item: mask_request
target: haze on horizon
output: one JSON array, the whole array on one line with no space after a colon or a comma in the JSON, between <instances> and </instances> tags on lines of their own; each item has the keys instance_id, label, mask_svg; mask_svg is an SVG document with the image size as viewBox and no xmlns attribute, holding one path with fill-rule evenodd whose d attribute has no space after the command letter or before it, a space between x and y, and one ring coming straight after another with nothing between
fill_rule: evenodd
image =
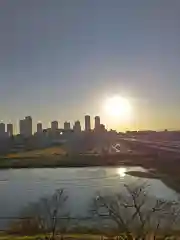
<instances>
[{"instance_id":1,"label":"haze on horizon","mask_svg":"<svg viewBox=\"0 0 180 240\"><path fill-rule=\"evenodd\" d=\"M179 107L180 99L180 44L180 0L128 0L124 1L114 0L25 0L2 0L0 4L0 99L1 118L5 122L16 124L18 120L30 114L35 122L41 120L46 128L49 121L58 119L62 125L65 120L73 122L78 119L83 123L85 114L90 114L91 116L100 115L103 122L110 128L115 128L119 130L130 129L180 129L180 115ZM103 113L103 105L106 98L116 95L121 95L129 100L133 108L133 120L124 124L120 120L114 121Z\"/></svg>"}]
</instances>

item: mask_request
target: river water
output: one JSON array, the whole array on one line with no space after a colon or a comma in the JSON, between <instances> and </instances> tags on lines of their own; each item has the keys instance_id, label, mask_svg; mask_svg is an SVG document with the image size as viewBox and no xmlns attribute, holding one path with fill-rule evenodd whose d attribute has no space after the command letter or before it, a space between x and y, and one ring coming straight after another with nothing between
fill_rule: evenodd
<instances>
[{"instance_id":1,"label":"river water","mask_svg":"<svg viewBox=\"0 0 180 240\"><path fill-rule=\"evenodd\" d=\"M160 180L152 179L144 179L131 176L125 173L128 171L146 171L142 168L138 167L89 167L87 168L73 168L41 169L25 169L17 170L13 169L0 171L0 227L4 225L5 220L2 219L17 216L18 216L20 211L29 203L38 201L42 197L52 195L56 189L64 189L66 195L68 195L67 205L72 217L73 216L84 216L88 214L89 208L92 198L99 194L113 194L122 191L124 184L131 184L137 182L139 184L146 181L148 185L148 193L150 196L154 196L158 198L163 198L169 200L174 200L177 198L177 194L172 190L165 186Z\"/></svg>"}]
</instances>

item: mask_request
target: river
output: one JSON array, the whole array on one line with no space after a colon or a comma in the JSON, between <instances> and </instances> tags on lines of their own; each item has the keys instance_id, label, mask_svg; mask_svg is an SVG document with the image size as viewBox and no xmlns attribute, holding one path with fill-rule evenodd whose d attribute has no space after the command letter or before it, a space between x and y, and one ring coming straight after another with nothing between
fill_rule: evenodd
<instances>
[{"instance_id":1,"label":"river","mask_svg":"<svg viewBox=\"0 0 180 240\"><path fill-rule=\"evenodd\" d=\"M172 190L165 186L160 180L154 179L144 179L131 176L126 174L127 171L146 171L142 168L138 167L88 167L86 168L79 168L35 169L21 169L17 170L13 169L0 171L0 227L2 227L7 220L2 218L6 218L18 216L20 211L29 203L38 201L42 197L52 195L56 189L64 189L65 193L68 197L67 204L69 210L72 216L84 216L88 214L89 206L93 197L99 194L111 194L116 193L122 190L124 184L139 183L146 181L148 185L148 195L169 200L174 200L177 198L177 194Z\"/></svg>"}]
</instances>

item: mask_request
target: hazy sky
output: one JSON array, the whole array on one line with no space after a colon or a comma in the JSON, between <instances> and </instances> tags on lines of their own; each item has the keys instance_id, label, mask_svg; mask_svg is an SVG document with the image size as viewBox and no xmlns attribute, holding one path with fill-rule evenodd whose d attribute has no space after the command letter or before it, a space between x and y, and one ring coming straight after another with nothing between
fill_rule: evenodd
<instances>
[{"instance_id":1,"label":"hazy sky","mask_svg":"<svg viewBox=\"0 0 180 240\"><path fill-rule=\"evenodd\" d=\"M32 115L34 122L41 120L46 128L49 121L57 119L62 125L65 120L73 121L78 119L83 120L83 116L87 113L92 115L101 114L103 122L112 127L120 129L129 128L153 129L174 128L180 128L180 0L175 0L0 0L0 116L5 122L10 121L15 123L26 115ZM108 96L112 96L116 94L122 95L130 100L134 110L133 120L129 123L125 124L120 121L115 123L103 113L103 103Z\"/></svg>"}]
</instances>

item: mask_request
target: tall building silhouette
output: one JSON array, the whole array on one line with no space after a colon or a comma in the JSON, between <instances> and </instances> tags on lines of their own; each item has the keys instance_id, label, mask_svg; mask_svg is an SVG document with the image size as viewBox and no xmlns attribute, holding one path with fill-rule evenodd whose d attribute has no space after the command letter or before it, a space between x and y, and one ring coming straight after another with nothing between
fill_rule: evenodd
<instances>
[{"instance_id":1,"label":"tall building silhouette","mask_svg":"<svg viewBox=\"0 0 180 240\"><path fill-rule=\"evenodd\" d=\"M7 133L8 137L11 137L13 134L13 124L9 123L8 125L7 123Z\"/></svg>"},{"instance_id":2,"label":"tall building silhouette","mask_svg":"<svg viewBox=\"0 0 180 240\"><path fill-rule=\"evenodd\" d=\"M0 135L1 139L3 137L5 137L5 124L1 122L0 125Z\"/></svg>"},{"instance_id":3,"label":"tall building silhouette","mask_svg":"<svg viewBox=\"0 0 180 240\"><path fill-rule=\"evenodd\" d=\"M80 133L81 131L81 126L80 121L76 121L74 125L73 129L75 133Z\"/></svg>"},{"instance_id":4,"label":"tall building silhouette","mask_svg":"<svg viewBox=\"0 0 180 240\"><path fill-rule=\"evenodd\" d=\"M68 121L64 122L64 130L70 130L71 129L70 122L66 122Z\"/></svg>"},{"instance_id":5,"label":"tall building silhouette","mask_svg":"<svg viewBox=\"0 0 180 240\"><path fill-rule=\"evenodd\" d=\"M40 134L43 132L42 123L40 122L38 123L37 124L37 133Z\"/></svg>"},{"instance_id":6,"label":"tall building silhouette","mask_svg":"<svg viewBox=\"0 0 180 240\"><path fill-rule=\"evenodd\" d=\"M51 130L52 132L56 132L58 129L58 121L52 121L51 124Z\"/></svg>"},{"instance_id":7,"label":"tall building silhouette","mask_svg":"<svg viewBox=\"0 0 180 240\"><path fill-rule=\"evenodd\" d=\"M23 135L24 137L25 131L25 120L23 119L24 120L20 120L19 123L19 129L20 135Z\"/></svg>"},{"instance_id":8,"label":"tall building silhouette","mask_svg":"<svg viewBox=\"0 0 180 240\"><path fill-rule=\"evenodd\" d=\"M20 130L20 134L24 136L25 137L30 137L32 134L32 120L31 116L27 116L27 117L24 118L26 119L20 120L19 125Z\"/></svg>"},{"instance_id":9,"label":"tall building silhouette","mask_svg":"<svg viewBox=\"0 0 180 240\"><path fill-rule=\"evenodd\" d=\"M25 133L26 137L30 137L32 134L32 117L31 116L27 116L26 118L25 116Z\"/></svg>"},{"instance_id":10,"label":"tall building silhouette","mask_svg":"<svg viewBox=\"0 0 180 240\"><path fill-rule=\"evenodd\" d=\"M91 121L90 123L91 119L90 121L90 117L91 116L87 115L85 117L85 131L90 131L91 129Z\"/></svg>"},{"instance_id":11,"label":"tall building silhouette","mask_svg":"<svg viewBox=\"0 0 180 240\"><path fill-rule=\"evenodd\" d=\"M100 130L101 127L99 126L101 125L100 121L100 117L98 116L96 116L95 119L95 128L94 126L95 130L96 131Z\"/></svg>"}]
</instances>

